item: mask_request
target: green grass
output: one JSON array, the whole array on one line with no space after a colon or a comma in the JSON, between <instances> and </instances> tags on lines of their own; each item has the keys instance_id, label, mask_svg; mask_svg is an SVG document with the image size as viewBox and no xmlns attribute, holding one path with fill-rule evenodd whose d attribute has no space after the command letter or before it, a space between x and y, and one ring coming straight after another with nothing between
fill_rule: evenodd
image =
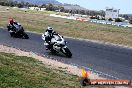
<instances>
[{"instance_id":1,"label":"green grass","mask_svg":"<svg viewBox=\"0 0 132 88\"><path fill-rule=\"evenodd\" d=\"M83 88L80 83L77 76L73 75L71 75L65 72L60 70L47 68L43 63L33 58L24 56L17 56L13 54L1 53L0 54L0 88ZM111 87L100 86L98 87L95 88L113 88L115 87ZM87 88L92 88L90 87L89 87Z\"/></svg>"},{"instance_id":2,"label":"green grass","mask_svg":"<svg viewBox=\"0 0 132 88\"><path fill-rule=\"evenodd\" d=\"M45 65L38 61L32 58L23 56L16 56L13 54L0 53L0 88L79 88L82 86L79 83L78 79L77 81L77 76L70 75L58 70L52 70L48 68L45 67Z\"/></svg>"},{"instance_id":3,"label":"green grass","mask_svg":"<svg viewBox=\"0 0 132 88\"><path fill-rule=\"evenodd\" d=\"M79 38L89 39L102 41L107 42L115 43L120 44L128 45L132 46L132 28L128 28L118 27L110 25L106 25L96 24L88 22L82 22L78 21L70 20L59 18L50 17L48 14L52 13L56 13L57 12L47 11L35 11L29 10L26 12L22 11L24 10L16 9L12 9L12 8L8 11L10 12L0 12L0 26L2 26L6 27L8 20L9 17L13 17L14 18L24 26L25 30L38 32L40 33L44 32L45 29L46 31L47 26L51 26L54 27L55 30L62 35L67 36ZM4 8L0 10L2 10L6 7L2 7L0 8Z\"/></svg>"}]
</instances>

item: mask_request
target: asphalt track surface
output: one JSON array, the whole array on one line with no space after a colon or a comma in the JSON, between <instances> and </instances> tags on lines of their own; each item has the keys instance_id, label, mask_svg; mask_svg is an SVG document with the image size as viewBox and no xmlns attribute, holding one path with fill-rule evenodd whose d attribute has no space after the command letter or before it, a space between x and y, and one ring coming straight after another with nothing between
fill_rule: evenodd
<instances>
[{"instance_id":1,"label":"asphalt track surface","mask_svg":"<svg viewBox=\"0 0 132 88\"><path fill-rule=\"evenodd\" d=\"M13 47L16 48L27 51L30 51L36 53L40 55L45 55L49 57L51 58L49 59L54 59L62 62L78 66L82 66L89 70L90 70L99 74L102 76L108 77L111 78L128 79L132 80L132 49L123 48L115 46L109 45L101 44L79 40L67 38L65 38L68 43L69 44L67 44L73 55L73 57L71 58L67 58L62 54L54 55L50 53L51 52L45 50L45 48L43 44L43 40L41 39L41 35L39 34L32 33L28 33L30 39L26 40L26 39L13 38L12 39L7 31L8 30L0 29L0 44Z\"/></svg>"}]
</instances>

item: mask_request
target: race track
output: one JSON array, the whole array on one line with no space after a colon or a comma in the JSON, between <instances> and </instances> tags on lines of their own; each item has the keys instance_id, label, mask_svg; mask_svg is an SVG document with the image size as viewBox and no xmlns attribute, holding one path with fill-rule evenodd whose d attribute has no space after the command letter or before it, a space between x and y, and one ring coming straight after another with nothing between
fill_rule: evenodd
<instances>
[{"instance_id":1,"label":"race track","mask_svg":"<svg viewBox=\"0 0 132 88\"><path fill-rule=\"evenodd\" d=\"M51 57L50 59L55 59L60 61L66 63L74 65L82 66L86 67L86 69L94 71L97 73L111 77L113 76L114 79L114 77L122 79L131 79L132 81L132 49L123 48L110 45L100 44L95 43L91 42L85 42L87 41L73 39L67 38L66 39L68 42L68 46L73 54L73 57L71 58L67 58L63 55L53 55L47 51L46 52L44 45L43 47L43 42L40 34L30 33L28 33L30 39L26 40L25 39L11 38L7 30L1 29L0 30L0 44L17 48L27 51L31 51L36 53L40 55L45 55Z\"/></svg>"}]
</instances>

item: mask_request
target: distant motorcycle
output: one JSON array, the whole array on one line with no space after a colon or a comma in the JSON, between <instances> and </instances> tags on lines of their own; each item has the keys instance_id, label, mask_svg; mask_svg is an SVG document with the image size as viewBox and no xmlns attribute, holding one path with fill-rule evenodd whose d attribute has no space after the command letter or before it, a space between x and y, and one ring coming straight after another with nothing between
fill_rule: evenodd
<instances>
[{"instance_id":1,"label":"distant motorcycle","mask_svg":"<svg viewBox=\"0 0 132 88\"><path fill-rule=\"evenodd\" d=\"M18 38L29 39L29 37L25 32L23 28L20 24L14 24L14 27L13 27L9 25L7 27L11 37Z\"/></svg>"},{"instance_id":2,"label":"distant motorcycle","mask_svg":"<svg viewBox=\"0 0 132 88\"><path fill-rule=\"evenodd\" d=\"M49 43L50 46L49 49L52 53L59 53L60 52L64 54L68 57L72 57L72 53L71 52L66 45L67 42L64 40L63 36L58 35L60 34L55 34L51 36L53 37L52 38L50 42ZM42 38L44 41L45 39L44 34L43 33ZM47 43L44 43L45 46Z\"/></svg>"}]
</instances>

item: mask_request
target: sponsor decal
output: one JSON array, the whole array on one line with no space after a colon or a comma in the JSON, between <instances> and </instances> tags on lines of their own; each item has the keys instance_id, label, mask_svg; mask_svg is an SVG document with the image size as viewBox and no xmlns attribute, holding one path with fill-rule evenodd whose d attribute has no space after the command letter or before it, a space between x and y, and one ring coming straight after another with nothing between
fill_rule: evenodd
<instances>
[{"instance_id":1,"label":"sponsor decal","mask_svg":"<svg viewBox=\"0 0 132 88\"><path fill-rule=\"evenodd\" d=\"M120 79L122 80L110 79L91 79L90 80L88 71L85 71L83 67L82 70L82 77L79 78L80 82L82 86L95 85L111 85L122 86L131 85L131 81L129 80L124 80Z\"/></svg>"}]
</instances>

